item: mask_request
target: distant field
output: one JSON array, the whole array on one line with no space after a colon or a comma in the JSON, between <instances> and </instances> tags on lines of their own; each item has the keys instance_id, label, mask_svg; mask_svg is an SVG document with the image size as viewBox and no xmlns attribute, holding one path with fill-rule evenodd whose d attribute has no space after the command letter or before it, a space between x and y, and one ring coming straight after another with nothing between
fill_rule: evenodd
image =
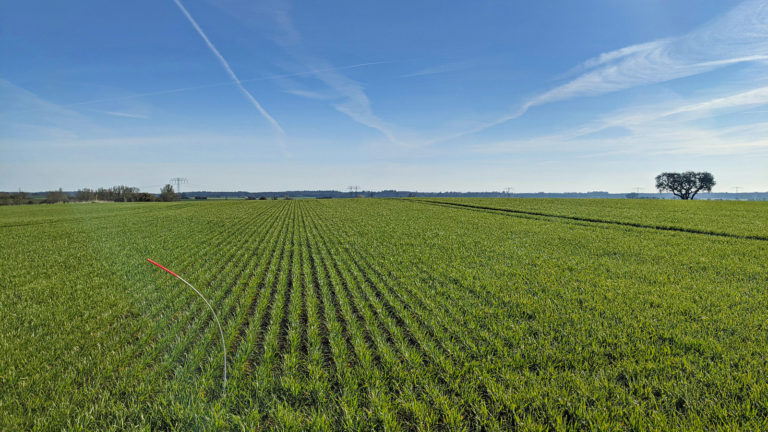
<instances>
[{"instance_id":1,"label":"distant field","mask_svg":"<svg viewBox=\"0 0 768 432\"><path fill-rule=\"evenodd\" d=\"M238 201L0 207L0 430L118 429L239 430L570 430L768 429L768 240L768 203L610 200L480 199ZM148 256L173 269L208 296L224 327L230 373L227 395L221 395L222 357L218 329L206 305L187 287L144 261Z\"/></svg>"}]
</instances>

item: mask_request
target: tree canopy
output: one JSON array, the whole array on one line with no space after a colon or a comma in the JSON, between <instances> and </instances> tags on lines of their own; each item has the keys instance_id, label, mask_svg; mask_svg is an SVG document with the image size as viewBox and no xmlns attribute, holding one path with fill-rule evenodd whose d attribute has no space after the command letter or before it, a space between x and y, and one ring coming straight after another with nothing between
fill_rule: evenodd
<instances>
[{"instance_id":1,"label":"tree canopy","mask_svg":"<svg viewBox=\"0 0 768 432\"><path fill-rule=\"evenodd\" d=\"M683 173L665 172L655 177L656 183L656 187L660 192L667 191L680 198L686 200L692 200L702 190L710 192L716 183L712 174L708 172L700 172L688 171Z\"/></svg>"},{"instance_id":2,"label":"tree canopy","mask_svg":"<svg viewBox=\"0 0 768 432\"><path fill-rule=\"evenodd\" d=\"M175 201L179 199L179 197L175 192L173 188L170 184L167 184L161 188L160 199L162 201Z\"/></svg>"}]
</instances>

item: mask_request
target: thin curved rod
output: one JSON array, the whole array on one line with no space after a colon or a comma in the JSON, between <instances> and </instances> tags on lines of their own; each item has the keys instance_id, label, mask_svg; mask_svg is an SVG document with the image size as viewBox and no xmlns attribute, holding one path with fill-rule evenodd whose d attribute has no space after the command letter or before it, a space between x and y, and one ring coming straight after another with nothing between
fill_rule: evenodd
<instances>
[{"instance_id":1,"label":"thin curved rod","mask_svg":"<svg viewBox=\"0 0 768 432\"><path fill-rule=\"evenodd\" d=\"M216 313L206 298L192 285L177 274L162 265L151 259L147 258L147 261L179 279L197 293L203 300L210 309L219 328L223 350L224 367L223 382L223 393L226 394L227 368L227 361L225 341L221 324Z\"/></svg>"}]
</instances>

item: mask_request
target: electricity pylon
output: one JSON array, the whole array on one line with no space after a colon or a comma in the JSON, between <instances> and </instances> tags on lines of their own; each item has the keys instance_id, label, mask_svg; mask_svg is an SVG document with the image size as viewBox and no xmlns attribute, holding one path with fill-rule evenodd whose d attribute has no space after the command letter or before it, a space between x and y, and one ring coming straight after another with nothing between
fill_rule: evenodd
<instances>
[{"instance_id":1,"label":"electricity pylon","mask_svg":"<svg viewBox=\"0 0 768 432\"><path fill-rule=\"evenodd\" d=\"M176 193L181 194L181 184L186 182L187 184L188 180L187 178L175 177L176 178L171 178L170 181L172 183L176 183Z\"/></svg>"}]
</instances>

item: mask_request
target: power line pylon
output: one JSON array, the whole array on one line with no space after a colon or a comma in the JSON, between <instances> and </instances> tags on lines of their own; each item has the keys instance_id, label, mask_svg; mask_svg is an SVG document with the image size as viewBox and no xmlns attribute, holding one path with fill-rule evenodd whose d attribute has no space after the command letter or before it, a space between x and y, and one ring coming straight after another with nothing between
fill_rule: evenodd
<instances>
[{"instance_id":1,"label":"power line pylon","mask_svg":"<svg viewBox=\"0 0 768 432\"><path fill-rule=\"evenodd\" d=\"M187 184L188 180L187 178L175 177L176 178L171 178L170 181L172 183L176 183L176 191L180 196L181 194L181 184L186 182Z\"/></svg>"}]
</instances>

